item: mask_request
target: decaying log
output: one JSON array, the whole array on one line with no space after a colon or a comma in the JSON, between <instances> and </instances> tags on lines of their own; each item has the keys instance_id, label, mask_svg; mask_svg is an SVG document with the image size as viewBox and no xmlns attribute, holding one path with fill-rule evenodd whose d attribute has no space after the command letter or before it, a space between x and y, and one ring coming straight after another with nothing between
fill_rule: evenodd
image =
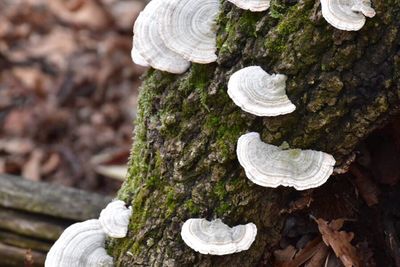
<instances>
[{"instance_id":1,"label":"decaying log","mask_svg":"<svg viewBox=\"0 0 400 267\"><path fill-rule=\"evenodd\" d=\"M252 267L258 265L279 241L284 214L278 214L287 203L291 188L263 188L250 182L238 162L235 151L238 138L247 132L259 132L264 142L279 146L285 141L293 148L322 150L336 157L338 168L347 161L355 148L370 132L384 124L400 109L400 58L399 41L400 1L373 1L377 14L358 32L346 32L335 29L325 21L321 14L320 0L274 0L267 12L253 12L241 10L226 0L222 0L217 33L218 61L212 64L193 64L187 72L181 75L174 75L155 70L149 71L140 92L138 115L128 177L119 193L119 198L133 205L133 213L127 238L109 242L109 251L115 258L116 266L167 266L171 267L196 266L229 266ZM297 108L293 113L276 117L257 117L243 111L234 104L227 94L227 83L232 73L244 67L259 64L266 72L287 74L287 95ZM180 229L185 220L192 217L219 218L231 226L251 222L255 223L259 230L256 240L248 251L226 256L200 255L185 245L180 236Z\"/></svg>"},{"instance_id":2,"label":"decaying log","mask_svg":"<svg viewBox=\"0 0 400 267\"><path fill-rule=\"evenodd\" d=\"M25 180L19 177L7 175L0 175L0 266L23 266L25 255L28 249L31 249L34 262L34 266L43 266L46 253L65 228L76 222L98 217L101 210L111 201L110 197L105 196L71 188L56 185Z\"/></svg>"}]
</instances>

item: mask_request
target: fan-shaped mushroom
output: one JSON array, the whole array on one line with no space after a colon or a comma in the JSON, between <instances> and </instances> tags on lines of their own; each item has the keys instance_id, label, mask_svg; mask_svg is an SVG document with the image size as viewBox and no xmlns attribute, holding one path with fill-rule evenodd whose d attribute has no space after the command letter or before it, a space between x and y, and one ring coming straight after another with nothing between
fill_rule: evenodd
<instances>
[{"instance_id":1,"label":"fan-shaped mushroom","mask_svg":"<svg viewBox=\"0 0 400 267\"><path fill-rule=\"evenodd\" d=\"M104 248L104 245L106 236L98 220L94 219L83 222L74 224L66 229L48 252L45 263L45 267L97 267L101 266L105 267L109 267L113 266L113 258L109 256Z\"/></svg>"},{"instance_id":2,"label":"fan-shaped mushroom","mask_svg":"<svg viewBox=\"0 0 400 267\"><path fill-rule=\"evenodd\" d=\"M198 63L204 64L216 61L217 57L215 53L216 51L216 18L219 12L220 0L167 0L166 7L163 11L163 17L160 21L160 33L163 40L167 47L181 55L187 60Z\"/></svg>"},{"instance_id":3,"label":"fan-shaped mushroom","mask_svg":"<svg viewBox=\"0 0 400 267\"><path fill-rule=\"evenodd\" d=\"M246 175L252 182L265 187L289 186L301 190L317 187L325 183L332 173L335 162L333 156L323 152L311 150L290 149L284 150L279 147L267 144L261 141L258 133L252 132L239 137L237 148L237 154L239 162L245 170Z\"/></svg>"},{"instance_id":4,"label":"fan-shaped mushroom","mask_svg":"<svg viewBox=\"0 0 400 267\"><path fill-rule=\"evenodd\" d=\"M228 94L234 102L238 106L245 111L258 116L276 116L293 112L296 108L289 99L286 94L285 89L286 76L281 74L275 74L271 75L266 72L259 66L251 66L242 69L234 73L230 78L228 85Z\"/></svg>"},{"instance_id":5,"label":"fan-shaped mushroom","mask_svg":"<svg viewBox=\"0 0 400 267\"><path fill-rule=\"evenodd\" d=\"M99 219L101 225L105 233L109 236L115 238L122 238L126 236L128 230L128 226L132 211L131 207L127 208L124 202L119 200L117 200L108 204L106 208L101 211Z\"/></svg>"},{"instance_id":6,"label":"fan-shaped mushroom","mask_svg":"<svg viewBox=\"0 0 400 267\"><path fill-rule=\"evenodd\" d=\"M333 26L341 30L352 31L356 31L361 29L364 25L366 21L365 16L370 17L375 17L375 12L371 5L371 0L321 0L322 16Z\"/></svg>"},{"instance_id":7,"label":"fan-shaped mushroom","mask_svg":"<svg viewBox=\"0 0 400 267\"><path fill-rule=\"evenodd\" d=\"M187 245L193 249L203 254L222 255L230 254L249 249L249 248L254 241L257 234L257 228L252 222L245 225L239 225L231 228L225 224L219 219L210 222L204 219L189 219L183 224L181 232L182 238Z\"/></svg>"},{"instance_id":8,"label":"fan-shaped mushroom","mask_svg":"<svg viewBox=\"0 0 400 267\"><path fill-rule=\"evenodd\" d=\"M231 2L237 6L242 9L249 10L255 12L263 11L267 10L270 6L270 0L229 0L227 1Z\"/></svg>"},{"instance_id":9,"label":"fan-shaped mushroom","mask_svg":"<svg viewBox=\"0 0 400 267\"><path fill-rule=\"evenodd\" d=\"M134 40L133 42L133 46L131 51L131 55L132 61L136 64L140 65L144 67L148 67L150 66L147 62L139 53L137 49Z\"/></svg>"},{"instance_id":10,"label":"fan-shaped mushroom","mask_svg":"<svg viewBox=\"0 0 400 267\"><path fill-rule=\"evenodd\" d=\"M164 10L167 5L167 2L163 0L152 0L140 14L136 20L134 27L134 35L132 53L134 62L141 65L143 60L153 67L153 68L172 73L179 74L184 72L190 67L190 62L186 60L180 55L169 49L161 38L159 28L164 22L163 20L162 22ZM137 56L133 53L137 53L141 56Z\"/></svg>"}]
</instances>

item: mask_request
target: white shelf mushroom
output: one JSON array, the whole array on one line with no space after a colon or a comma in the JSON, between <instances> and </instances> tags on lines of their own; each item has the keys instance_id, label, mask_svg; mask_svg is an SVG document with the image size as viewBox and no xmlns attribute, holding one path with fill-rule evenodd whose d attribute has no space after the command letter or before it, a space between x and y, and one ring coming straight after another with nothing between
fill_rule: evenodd
<instances>
[{"instance_id":1,"label":"white shelf mushroom","mask_svg":"<svg viewBox=\"0 0 400 267\"><path fill-rule=\"evenodd\" d=\"M83 222L74 224L66 229L48 252L45 263L45 267L109 267L113 266L113 258L109 256L104 248L106 235L103 231L99 221L95 219Z\"/></svg>"},{"instance_id":2,"label":"white shelf mushroom","mask_svg":"<svg viewBox=\"0 0 400 267\"><path fill-rule=\"evenodd\" d=\"M258 12L267 10L270 6L270 0L227 0L230 2L234 4L238 7L242 9L249 10L254 12Z\"/></svg>"},{"instance_id":3,"label":"white shelf mushroom","mask_svg":"<svg viewBox=\"0 0 400 267\"><path fill-rule=\"evenodd\" d=\"M163 40L167 47L181 55L187 60L198 63L204 64L217 61L216 50L216 19L219 12L220 0L166 0L166 9L163 9L163 17L160 21L160 33Z\"/></svg>"},{"instance_id":4,"label":"white shelf mushroom","mask_svg":"<svg viewBox=\"0 0 400 267\"><path fill-rule=\"evenodd\" d=\"M366 21L365 16L371 18L375 16L375 10L371 6L371 0L321 0L322 14L326 21L336 28L341 30L350 31L357 31L361 29L364 25Z\"/></svg>"},{"instance_id":5,"label":"white shelf mushroom","mask_svg":"<svg viewBox=\"0 0 400 267\"><path fill-rule=\"evenodd\" d=\"M180 55L169 49L164 43L159 33L159 29L161 26L163 17L162 15L167 4L166 0L153 0L148 4L135 21L132 53L132 57L135 63L141 65L145 62L154 68L157 69L168 72L178 74L184 73L190 66L190 62L186 60Z\"/></svg>"},{"instance_id":6,"label":"white shelf mushroom","mask_svg":"<svg viewBox=\"0 0 400 267\"><path fill-rule=\"evenodd\" d=\"M225 224L219 219L210 222L204 219L189 219L182 225L181 236L185 243L194 250L202 254L223 255L230 254L249 249L249 248L254 241L257 234L257 228L252 222L245 225L239 225L231 228Z\"/></svg>"},{"instance_id":7,"label":"white shelf mushroom","mask_svg":"<svg viewBox=\"0 0 400 267\"><path fill-rule=\"evenodd\" d=\"M265 187L271 187L275 188L281 185L293 187L298 190L303 190L317 187L325 183L332 173L335 163L335 159L330 155L321 151L293 149L283 150L282 148L264 143L260 139L260 134L253 132L240 136L237 146L237 154L239 162L245 170L247 176L252 182Z\"/></svg>"},{"instance_id":8,"label":"white shelf mushroom","mask_svg":"<svg viewBox=\"0 0 400 267\"><path fill-rule=\"evenodd\" d=\"M132 211L131 207L127 208L124 202L120 200L116 200L108 204L106 208L102 210L100 214L99 221L105 233L109 236L115 238L122 238L126 236L128 230L128 226Z\"/></svg>"},{"instance_id":9,"label":"white shelf mushroom","mask_svg":"<svg viewBox=\"0 0 400 267\"><path fill-rule=\"evenodd\" d=\"M238 105L242 110L258 116L276 116L293 112L297 108L291 102L287 96L285 90L287 76L280 74L275 74L271 75L266 72L259 66L250 66L240 70L231 75L228 84L228 94L237 106Z\"/></svg>"},{"instance_id":10,"label":"white shelf mushroom","mask_svg":"<svg viewBox=\"0 0 400 267\"><path fill-rule=\"evenodd\" d=\"M131 51L131 55L132 61L136 64L140 65L144 67L148 67L150 66L147 62L139 53L134 41L133 42L133 46Z\"/></svg>"}]
</instances>

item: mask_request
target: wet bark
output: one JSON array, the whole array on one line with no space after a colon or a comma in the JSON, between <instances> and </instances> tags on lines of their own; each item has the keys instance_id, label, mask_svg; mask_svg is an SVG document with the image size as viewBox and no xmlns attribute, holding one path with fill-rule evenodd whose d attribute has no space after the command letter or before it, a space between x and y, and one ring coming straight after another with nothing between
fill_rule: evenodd
<instances>
[{"instance_id":1,"label":"wet bark","mask_svg":"<svg viewBox=\"0 0 400 267\"><path fill-rule=\"evenodd\" d=\"M138 116L128 178L119 192L119 198L132 204L133 212L128 237L120 240L109 240L108 245L109 251L114 257L117 266L255 266L268 260L269 252L279 239L283 218L278 212L286 205L287 196L293 189L273 189L263 188L249 182L237 161L235 150L236 142L239 136L249 131L260 132L264 141L279 146L284 140L292 147L322 150L334 155L339 166L343 165L358 143L372 131L386 122L400 107L399 70L400 63L399 42L400 0L374 1L377 17L368 20L363 29L358 32L347 32L336 30L322 18L318 0L289 1L279 0L273 2L268 12L256 13L240 10L226 1L222 1L222 10L218 20L218 63L206 65L193 64L189 71L182 75L173 75L153 70L149 71L140 92ZM270 73L282 73L288 76L287 93L298 109L292 114L271 118L260 118L244 112L234 105L226 93L226 85L230 75L235 71L248 65L259 65ZM259 230L257 238L249 251L227 256L211 256L198 254L186 246L180 238L180 228L184 221L190 217L221 218L230 226L254 221Z\"/></svg>"}]
</instances>

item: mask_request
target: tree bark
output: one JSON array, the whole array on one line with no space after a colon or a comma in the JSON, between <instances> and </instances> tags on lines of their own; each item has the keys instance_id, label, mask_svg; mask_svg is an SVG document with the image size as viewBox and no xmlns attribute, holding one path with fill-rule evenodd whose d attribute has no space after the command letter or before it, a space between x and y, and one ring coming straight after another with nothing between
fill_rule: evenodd
<instances>
[{"instance_id":1,"label":"tree bark","mask_svg":"<svg viewBox=\"0 0 400 267\"><path fill-rule=\"evenodd\" d=\"M400 0L374 1L377 16L369 20L359 32L346 32L335 29L322 18L319 1L313 0L290 1L286 0L272 1L271 7L267 12L255 13L238 9L226 1L222 1L221 13L218 19L218 63L205 65L193 64L189 71L182 75L173 75L154 70L149 71L140 92L138 115L128 177L121 189L118 197L134 206L128 237L120 240L109 240L108 247L118 266L256 266L269 258L264 258L279 239L283 218L278 212L286 205L287 195L293 190L288 188L269 189L255 185L247 179L237 160L235 150L238 136L250 131L261 132L264 142L279 145L285 140L291 147L324 151L334 155L338 166L343 166L358 143L372 131L386 122L400 107L399 70L400 65L399 42ZM280 73L288 75L287 88L288 96L297 107L295 113L271 118L260 118L244 112L231 101L226 92L227 81L234 71L249 65L259 65L269 73ZM251 222L258 226L258 235L250 250L227 256L212 256L199 254L187 247L180 238L180 229L183 222L191 217L220 218L230 226Z\"/></svg>"}]
</instances>

